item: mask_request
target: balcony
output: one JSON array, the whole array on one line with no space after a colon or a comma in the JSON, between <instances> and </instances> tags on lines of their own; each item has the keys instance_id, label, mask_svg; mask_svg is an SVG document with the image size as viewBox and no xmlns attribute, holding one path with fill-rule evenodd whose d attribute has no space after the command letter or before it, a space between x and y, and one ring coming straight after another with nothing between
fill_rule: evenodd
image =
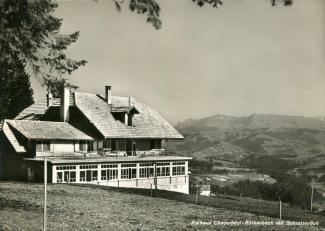
<instances>
[{"instance_id":1,"label":"balcony","mask_svg":"<svg viewBox=\"0 0 325 231\"><path fill-rule=\"evenodd\" d=\"M98 151L76 152L44 152L38 153L37 157L43 158L46 157L56 159L56 158L63 159L77 160L88 159L100 159L127 158L136 158L157 157L163 157L174 156L184 157L188 154L184 151L169 151L162 149L153 149L145 151L135 151L131 152L123 151L112 151L108 149L103 149Z\"/></svg>"}]
</instances>

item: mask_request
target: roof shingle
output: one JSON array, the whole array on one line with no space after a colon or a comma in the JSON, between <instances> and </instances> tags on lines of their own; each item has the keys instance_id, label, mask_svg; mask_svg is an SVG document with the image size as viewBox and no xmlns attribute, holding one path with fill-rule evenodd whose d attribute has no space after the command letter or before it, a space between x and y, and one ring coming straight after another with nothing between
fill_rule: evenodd
<instances>
[{"instance_id":1,"label":"roof shingle","mask_svg":"<svg viewBox=\"0 0 325 231\"><path fill-rule=\"evenodd\" d=\"M32 139L47 139L70 140L92 140L92 138L66 122L57 122L43 121L21 120L6 120L7 123L27 138Z\"/></svg>"},{"instance_id":2,"label":"roof shingle","mask_svg":"<svg viewBox=\"0 0 325 231\"><path fill-rule=\"evenodd\" d=\"M104 136L108 138L158 138L179 139L183 139L183 136L177 131L163 118L159 114L159 113L139 100L134 98L124 97L112 96L112 111L110 107L100 95L85 93L75 92L71 94L70 101L70 106L77 106L80 110L94 125L102 134ZM47 110L46 100L42 100L35 103L21 112L15 119L20 120L38 120ZM113 117L112 112L128 112L129 110L133 110L136 112L133 116L133 126L128 126ZM60 103L59 99L53 99L53 106L58 106Z\"/></svg>"},{"instance_id":3,"label":"roof shingle","mask_svg":"<svg viewBox=\"0 0 325 231\"><path fill-rule=\"evenodd\" d=\"M115 120L111 113L109 105L100 97L94 94L83 93L75 92L75 104L106 138L158 138L181 139L184 137L177 131L164 119L154 110L137 99L132 98L131 102L131 106L134 106L140 113L133 116L133 126L128 126L117 120ZM112 96L112 103L114 107L125 107L129 106L129 97L124 97Z\"/></svg>"}]
</instances>

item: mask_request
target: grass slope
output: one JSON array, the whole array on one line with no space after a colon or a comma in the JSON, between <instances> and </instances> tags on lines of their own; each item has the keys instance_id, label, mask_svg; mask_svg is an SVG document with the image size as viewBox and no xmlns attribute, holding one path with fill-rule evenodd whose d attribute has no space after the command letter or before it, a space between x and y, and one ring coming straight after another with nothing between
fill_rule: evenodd
<instances>
[{"instance_id":1,"label":"grass slope","mask_svg":"<svg viewBox=\"0 0 325 231\"><path fill-rule=\"evenodd\" d=\"M145 195L135 194L125 191L108 188L92 187L83 187L75 185L49 185L48 190L48 229L51 230L274 230L274 227L264 226L248 226L230 227L232 226L196 225L192 224L192 221L229 221L234 220L239 221L251 220L274 221L277 219L258 216L250 213L218 208L210 206L206 206L154 197L150 197ZM43 188L41 184L35 184L4 182L0 184L0 230L42 230L42 210ZM318 230L316 227L278 226L275 230Z\"/></svg>"}]
</instances>

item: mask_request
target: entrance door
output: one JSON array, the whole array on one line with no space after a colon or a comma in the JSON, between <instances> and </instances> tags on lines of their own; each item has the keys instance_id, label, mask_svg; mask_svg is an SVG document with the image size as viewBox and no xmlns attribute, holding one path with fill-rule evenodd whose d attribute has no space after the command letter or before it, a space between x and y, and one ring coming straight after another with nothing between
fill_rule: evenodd
<instances>
[{"instance_id":1,"label":"entrance door","mask_svg":"<svg viewBox=\"0 0 325 231\"><path fill-rule=\"evenodd\" d=\"M126 142L126 151L128 156L131 156L132 154L132 140L131 139L127 139Z\"/></svg>"},{"instance_id":2,"label":"entrance door","mask_svg":"<svg viewBox=\"0 0 325 231\"><path fill-rule=\"evenodd\" d=\"M136 143L134 140L132 143L132 153L135 157L137 154L136 155L137 146L136 148Z\"/></svg>"},{"instance_id":3,"label":"entrance door","mask_svg":"<svg viewBox=\"0 0 325 231\"><path fill-rule=\"evenodd\" d=\"M87 170L86 173L86 180L87 182L91 182L92 177L92 173L91 175L92 171L91 170Z\"/></svg>"},{"instance_id":4,"label":"entrance door","mask_svg":"<svg viewBox=\"0 0 325 231\"><path fill-rule=\"evenodd\" d=\"M66 183L70 182L70 176L69 171L64 171L64 182Z\"/></svg>"},{"instance_id":5,"label":"entrance door","mask_svg":"<svg viewBox=\"0 0 325 231\"><path fill-rule=\"evenodd\" d=\"M30 182L34 181L34 169L32 167L28 167L28 182Z\"/></svg>"},{"instance_id":6,"label":"entrance door","mask_svg":"<svg viewBox=\"0 0 325 231\"><path fill-rule=\"evenodd\" d=\"M57 172L57 183L62 183L63 181L63 173L61 172Z\"/></svg>"}]
</instances>

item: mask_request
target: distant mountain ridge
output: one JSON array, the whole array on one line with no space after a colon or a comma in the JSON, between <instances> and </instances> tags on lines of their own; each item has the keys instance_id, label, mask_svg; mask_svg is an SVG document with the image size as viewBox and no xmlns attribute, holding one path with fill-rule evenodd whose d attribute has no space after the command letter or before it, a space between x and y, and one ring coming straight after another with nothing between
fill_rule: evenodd
<instances>
[{"instance_id":1,"label":"distant mountain ridge","mask_svg":"<svg viewBox=\"0 0 325 231\"><path fill-rule=\"evenodd\" d=\"M208 161L214 160L215 162L228 161L230 166L240 163L241 159L251 155L260 155L273 156L276 158L290 158L294 161L302 161L308 164L317 163L320 167L325 169L325 139L325 120L320 117L291 116L283 115L254 114L240 117L223 115L218 114L205 118L196 120L190 119L176 125L176 128L185 138L184 142L175 143L169 141L168 148L172 150L178 150L187 151L193 158Z\"/></svg>"},{"instance_id":2,"label":"distant mountain ridge","mask_svg":"<svg viewBox=\"0 0 325 231\"><path fill-rule=\"evenodd\" d=\"M285 174L289 174L298 176L307 175L324 182L325 178L325 120L320 117L290 116L284 115L253 114L248 116L237 117L217 114L203 119L190 119L176 125L176 128L185 138L184 142L167 142L167 150L185 151L193 158L191 162L193 173L214 173L218 174L224 171L233 171L233 169L250 169L265 174L272 174L272 177L282 179Z\"/></svg>"},{"instance_id":3,"label":"distant mountain ridge","mask_svg":"<svg viewBox=\"0 0 325 231\"><path fill-rule=\"evenodd\" d=\"M325 120L320 117L291 116L287 115L261 114L254 114L247 116L242 116L240 117L224 115L217 114L212 116L197 120L191 119L185 121L177 124L176 128L180 130L207 128L232 129L249 129L272 128L287 128L306 129L310 129L322 131L325 131Z\"/></svg>"}]
</instances>

